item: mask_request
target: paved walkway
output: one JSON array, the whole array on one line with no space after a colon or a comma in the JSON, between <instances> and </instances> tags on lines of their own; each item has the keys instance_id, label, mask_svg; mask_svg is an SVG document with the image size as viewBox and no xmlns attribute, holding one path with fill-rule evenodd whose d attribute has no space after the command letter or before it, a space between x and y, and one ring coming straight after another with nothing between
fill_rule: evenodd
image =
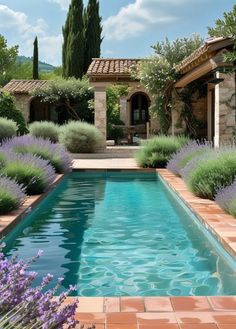
<instances>
[{"instance_id":1,"label":"paved walkway","mask_svg":"<svg viewBox=\"0 0 236 329\"><path fill-rule=\"evenodd\" d=\"M73 163L73 168L76 169L118 169L116 170L125 169L137 169L139 168L136 162L133 158L112 158L108 159L75 159Z\"/></svg>"}]
</instances>

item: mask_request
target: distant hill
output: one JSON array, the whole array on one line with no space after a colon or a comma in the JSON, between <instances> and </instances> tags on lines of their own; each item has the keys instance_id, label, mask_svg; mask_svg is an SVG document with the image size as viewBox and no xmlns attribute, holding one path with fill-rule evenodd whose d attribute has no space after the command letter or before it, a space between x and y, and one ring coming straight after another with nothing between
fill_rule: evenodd
<instances>
[{"instance_id":1,"label":"distant hill","mask_svg":"<svg viewBox=\"0 0 236 329\"><path fill-rule=\"evenodd\" d=\"M54 70L56 68L52 65L44 62L39 61L39 71L44 72L50 72ZM19 63L32 62L32 58L24 56L17 56L17 63Z\"/></svg>"}]
</instances>

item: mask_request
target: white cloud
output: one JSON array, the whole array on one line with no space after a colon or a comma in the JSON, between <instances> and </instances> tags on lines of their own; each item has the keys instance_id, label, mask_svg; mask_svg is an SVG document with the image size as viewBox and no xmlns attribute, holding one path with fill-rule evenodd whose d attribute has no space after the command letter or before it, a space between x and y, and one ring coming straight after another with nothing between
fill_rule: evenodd
<instances>
[{"instance_id":1,"label":"white cloud","mask_svg":"<svg viewBox=\"0 0 236 329\"><path fill-rule=\"evenodd\" d=\"M47 29L48 27L45 21L41 18L37 19L35 22L31 23L28 17L25 13L12 10L12 9L4 5L0 5L0 29L1 33L5 36L10 37L9 45L19 44L19 54L31 57L33 53L33 43L35 36L38 36L39 48L39 59L54 65L59 65L61 61L62 35L60 34L53 36L47 34Z\"/></svg>"},{"instance_id":2,"label":"white cloud","mask_svg":"<svg viewBox=\"0 0 236 329\"><path fill-rule=\"evenodd\" d=\"M109 39L122 40L137 36L142 32L146 30L150 27L153 27L173 22L179 19L174 15L169 14L165 4L177 5L182 4L188 0L135 0L135 2L126 6L121 8L119 12L115 16L111 16L103 22L105 38Z\"/></svg>"},{"instance_id":3,"label":"white cloud","mask_svg":"<svg viewBox=\"0 0 236 329\"><path fill-rule=\"evenodd\" d=\"M28 37L36 35L43 35L47 26L46 22L41 18L40 18L36 21L34 25L30 24L28 20L28 18L26 14L22 12L14 11L8 7L4 5L0 5L0 28L1 30L5 30L9 29L16 30L21 36L21 38L27 39Z\"/></svg>"},{"instance_id":4,"label":"white cloud","mask_svg":"<svg viewBox=\"0 0 236 329\"><path fill-rule=\"evenodd\" d=\"M49 2L53 2L59 4L62 10L67 10L69 6L70 2L70 0L48 0Z\"/></svg>"}]
</instances>

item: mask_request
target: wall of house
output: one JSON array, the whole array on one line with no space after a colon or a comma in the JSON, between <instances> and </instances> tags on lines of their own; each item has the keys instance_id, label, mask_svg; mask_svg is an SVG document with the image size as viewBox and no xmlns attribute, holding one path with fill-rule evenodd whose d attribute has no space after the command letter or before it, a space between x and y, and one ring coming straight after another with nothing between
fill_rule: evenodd
<instances>
[{"instance_id":1,"label":"wall of house","mask_svg":"<svg viewBox=\"0 0 236 329\"><path fill-rule=\"evenodd\" d=\"M30 106L30 102L31 96L23 94L15 94L14 97L14 102L16 106L22 113L26 122L30 121L29 120Z\"/></svg>"},{"instance_id":2,"label":"wall of house","mask_svg":"<svg viewBox=\"0 0 236 329\"><path fill-rule=\"evenodd\" d=\"M216 146L230 142L232 142L233 138L233 132L236 127L235 114L236 116L235 109L235 74L231 73L232 74L225 74L217 72L217 77L224 79L220 84L216 85L215 90L215 142Z\"/></svg>"}]
</instances>

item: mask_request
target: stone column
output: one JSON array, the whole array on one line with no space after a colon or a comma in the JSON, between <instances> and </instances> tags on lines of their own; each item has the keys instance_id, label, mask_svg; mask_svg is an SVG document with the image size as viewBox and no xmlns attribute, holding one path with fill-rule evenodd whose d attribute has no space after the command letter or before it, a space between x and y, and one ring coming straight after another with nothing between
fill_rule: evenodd
<instances>
[{"instance_id":1,"label":"stone column","mask_svg":"<svg viewBox=\"0 0 236 329\"><path fill-rule=\"evenodd\" d=\"M95 87L95 126L100 130L103 135L103 141L104 147L106 146L106 142L107 122L107 115L106 96L106 92L105 87Z\"/></svg>"},{"instance_id":2,"label":"stone column","mask_svg":"<svg viewBox=\"0 0 236 329\"><path fill-rule=\"evenodd\" d=\"M126 124L124 125L129 125L129 120L127 108L127 97L121 97L120 100L120 119Z\"/></svg>"},{"instance_id":3,"label":"stone column","mask_svg":"<svg viewBox=\"0 0 236 329\"><path fill-rule=\"evenodd\" d=\"M232 142L233 138L233 134L235 127L236 123L235 118L235 76L231 73L225 74L218 72L216 77L224 80L217 85L216 84L215 91L215 137L214 139L215 143L216 148L221 144Z\"/></svg>"}]
</instances>

